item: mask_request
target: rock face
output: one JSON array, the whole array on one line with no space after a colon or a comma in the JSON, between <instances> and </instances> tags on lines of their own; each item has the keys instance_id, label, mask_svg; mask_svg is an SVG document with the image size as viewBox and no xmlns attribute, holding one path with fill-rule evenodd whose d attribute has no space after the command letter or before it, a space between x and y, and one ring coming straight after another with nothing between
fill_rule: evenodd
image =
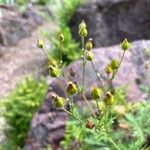
<instances>
[{"instance_id":1,"label":"rock face","mask_svg":"<svg viewBox=\"0 0 150 150\"><path fill-rule=\"evenodd\" d=\"M2 12L2 18L0 18L0 44L1 44L5 46L11 46L17 44L17 42L26 37L31 35L31 31L37 27L37 26L41 25L43 21L41 17L37 15L37 13L31 8L27 8L25 12L21 15L14 11L13 9L11 10L5 8L5 10L3 7Z\"/></svg>"},{"instance_id":2,"label":"rock face","mask_svg":"<svg viewBox=\"0 0 150 150\"><path fill-rule=\"evenodd\" d=\"M45 100L41 107L34 117L31 123L29 134L28 138L26 140L24 150L42 150L47 144L51 144L54 150L60 150L58 146L60 141L63 137L64 129L67 118L67 114L60 110L55 109L52 104L52 99L51 95L55 92L61 96L64 96L63 88L58 83L58 81L48 78L49 90ZM150 86L150 48L149 50L150 45L150 41L143 40L141 41L137 41L132 43L132 48L126 52L124 60L122 65L113 83L114 86L122 86L126 84L128 85L127 91L127 95L126 95L129 100L134 101L142 100L146 95L139 90L139 83L144 85ZM94 62L96 70L100 73L102 73L103 81L105 78L104 67L109 61L109 60L113 58L118 59L121 57L122 52L119 45L114 46L99 48L93 50L94 54ZM86 69L86 77L87 93L87 97L89 97L89 91L91 86L99 84L96 78L93 73L92 65L88 62ZM73 80L69 75L70 68L74 68L77 73L77 82L81 81L82 69L80 66L81 62L78 61L68 66L65 72L70 79ZM75 101L83 103L82 96L78 94L75 98ZM64 84L63 87L66 87L65 82L61 80L59 83ZM81 108L85 105L81 104Z\"/></svg>"},{"instance_id":3,"label":"rock face","mask_svg":"<svg viewBox=\"0 0 150 150\"><path fill-rule=\"evenodd\" d=\"M150 10L150 1L148 0L86 0L85 4L78 8L72 17L69 23L69 25L72 31L74 37L78 40L79 40L78 31L78 25L83 19L86 21L89 32L89 37L91 37L94 39L94 43L96 47L105 46L107 46L119 43L122 39L127 38L131 41L137 40L140 39L149 39L150 37L150 32L149 28L150 24L150 16L149 18Z\"/></svg>"},{"instance_id":4,"label":"rock face","mask_svg":"<svg viewBox=\"0 0 150 150\"><path fill-rule=\"evenodd\" d=\"M50 22L52 23L47 22L49 23L45 23L36 30L35 29L33 33L32 31L32 36L31 36L27 38L23 39L15 46L8 47L0 46L0 50L4 51L2 52L4 53L0 54L0 86L1 84L0 93L0 99L7 94L10 90L14 88L17 82L26 76L31 75L37 78L42 75L45 74L47 74L47 68L45 67L47 62L47 58L44 53L41 49L37 48L36 44L38 39L41 37L41 33L38 31L43 31L43 30L51 34L57 29L57 27L54 23Z\"/></svg>"}]
</instances>

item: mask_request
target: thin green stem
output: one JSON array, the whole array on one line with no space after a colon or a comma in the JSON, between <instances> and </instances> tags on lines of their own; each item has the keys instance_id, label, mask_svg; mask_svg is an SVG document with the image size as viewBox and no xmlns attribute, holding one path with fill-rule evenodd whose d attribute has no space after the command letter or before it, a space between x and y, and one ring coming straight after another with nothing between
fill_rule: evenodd
<instances>
[{"instance_id":1,"label":"thin green stem","mask_svg":"<svg viewBox=\"0 0 150 150\"><path fill-rule=\"evenodd\" d=\"M96 69L93 61L91 61L92 67L95 73L95 74L101 85L103 90L105 91L102 80L101 79L99 75L98 74L97 70Z\"/></svg>"},{"instance_id":2,"label":"thin green stem","mask_svg":"<svg viewBox=\"0 0 150 150\"><path fill-rule=\"evenodd\" d=\"M104 117L105 115L104 123L105 129L107 134L108 131L107 126L107 105L105 106Z\"/></svg>"},{"instance_id":3,"label":"thin green stem","mask_svg":"<svg viewBox=\"0 0 150 150\"><path fill-rule=\"evenodd\" d=\"M86 102L87 108L88 106L93 116L96 118L96 116L90 104L89 103L89 102L86 97L83 90L82 89L81 95L82 93L83 100ZM79 87L75 76L75 81L77 85L78 89Z\"/></svg>"},{"instance_id":4,"label":"thin green stem","mask_svg":"<svg viewBox=\"0 0 150 150\"><path fill-rule=\"evenodd\" d=\"M73 115L74 113L74 107L73 100L73 96L70 96L71 106L71 111Z\"/></svg>"},{"instance_id":5,"label":"thin green stem","mask_svg":"<svg viewBox=\"0 0 150 150\"><path fill-rule=\"evenodd\" d=\"M110 135L109 138L108 136L110 143L111 141L111 145L112 143L113 145L116 149L116 150L120 150L120 149L111 137Z\"/></svg>"},{"instance_id":6,"label":"thin green stem","mask_svg":"<svg viewBox=\"0 0 150 150\"><path fill-rule=\"evenodd\" d=\"M109 80L112 81L113 80L119 69L122 63L125 53L125 51L124 51L121 57L121 58L118 69L116 69L116 70L113 74L111 79Z\"/></svg>"},{"instance_id":7,"label":"thin green stem","mask_svg":"<svg viewBox=\"0 0 150 150\"><path fill-rule=\"evenodd\" d=\"M64 111L73 116L83 124L86 125L86 123L76 115L69 111L64 108L62 108Z\"/></svg>"},{"instance_id":8,"label":"thin green stem","mask_svg":"<svg viewBox=\"0 0 150 150\"><path fill-rule=\"evenodd\" d=\"M43 48L42 49L43 51L48 58L48 55L47 51Z\"/></svg>"},{"instance_id":9,"label":"thin green stem","mask_svg":"<svg viewBox=\"0 0 150 150\"><path fill-rule=\"evenodd\" d=\"M85 78L85 67L86 63L85 54L85 47L84 49L85 43L85 38L83 37L81 37L82 49L83 65L83 70L82 74L83 72L82 77L82 90L84 90Z\"/></svg>"},{"instance_id":10,"label":"thin green stem","mask_svg":"<svg viewBox=\"0 0 150 150\"><path fill-rule=\"evenodd\" d=\"M83 91L82 90L82 95L84 100L89 108L94 117L96 118L96 116L93 109L92 108L87 99Z\"/></svg>"},{"instance_id":11,"label":"thin green stem","mask_svg":"<svg viewBox=\"0 0 150 150\"><path fill-rule=\"evenodd\" d=\"M83 70L82 74L83 72L82 77L82 94L83 98L85 101L91 112L96 119L96 116L93 110L86 97L84 93L84 88L85 84L84 86L85 82L85 68L86 64L85 53L85 47L84 49L85 45L85 39L82 35L81 39L82 49L83 65Z\"/></svg>"},{"instance_id":12,"label":"thin green stem","mask_svg":"<svg viewBox=\"0 0 150 150\"><path fill-rule=\"evenodd\" d=\"M59 56L60 54L59 59L61 65L62 63L62 42L60 40L60 48L59 46L60 50L59 54L60 52Z\"/></svg>"}]
</instances>

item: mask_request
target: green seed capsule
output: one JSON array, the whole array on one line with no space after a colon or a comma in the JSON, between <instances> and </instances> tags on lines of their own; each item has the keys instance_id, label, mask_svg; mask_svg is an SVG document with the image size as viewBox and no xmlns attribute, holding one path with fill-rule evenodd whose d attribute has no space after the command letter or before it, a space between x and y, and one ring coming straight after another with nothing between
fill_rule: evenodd
<instances>
[{"instance_id":1,"label":"green seed capsule","mask_svg":"<svg viewBox=\"0 0 150 150\"><path fill-rule=\"evenodd\" d=\"M105 97L104 100L105 104L108 105L112 105L113 104L115 100L113 94L112 96L111 92L107 92Z\"/></svg>"},{"instance_id":2,"label":"green seed capsule","mask_svg":"<svg viewBox=\"0 0 150 150\"><path fill-rule=\"evenodd\" d=\"M113 70L112 69L110 65L106 65L105 69L105 73L110 74L111 74Z\"/></svg>"},{"instance_id":3,"label":"green seed capsule","mask_svg":"<svg viewBox=\"0 0 150 150\"><path fill-rule=\"evenodd\" d=\"M86 28L82 28L80 29L79 30L79 35L83 37L86 37L88 33Z\"/></svg>"},{"instance_id":4,"label":"green seed capsule","mask_svg":"<svg viewBox=\"0 0 150 150\"><path fill-rule=\"evenodd\" d=\"M88 51L86 53L86 60L91 61L92 61L93 57L93 53Z\"/></svg>"},{"instance_id":5,"label":"green seed capsule","mask_svg":"<svg viewBox=\"0 0 150 150\"><path fill-rule=\"evenodd\" d=\"M64 37L63 33L60 33L59 36L59 41L63 42L64 41Z\"/></svg>"},{"instance_id":6,"label":"green seed capsule","mask_svg":"<svg viewBox=\"0 0 150 150\"><path fill-rule=\"evenodd\" d=\"M39 48L43 48L44 44L44 41L40 39L37 41L37 47Z\"/></svg>"},{"instance_id":7,"label":"green seed capsule","mask_svg":"<svg viewBox=\"0 0 150 150\"><path fill-rule=\"evenodd\" d=\"M118 69L119 67L119 62L117 60L113 59L110 64L112 70Z\"/></svg>"},{"instance_id":8,"label":"green seed capsule","mask_svg":"<svg viewBox=\"0 0 150 150\"><path fill-rule=\"evenodd\" d=\"M93 45L92 40L93 42L92 38L89 38L89 39L86 44L85 47L85 49L89 51L93 48Z\"/></svg>"},{"instance_id":9,"label":"green seed capsule","mask_svg":"<svg viewBox=\"0 0 150 150\"><path fill-rule=\"evenodd\" d=\"M63 97L55 96L54 99L54 103L55 107L60 108L64 106L65 101Z\"/></svg>"},{"instance_id":10,"label":"green seed capsule","mask_svg":"<svg viewBox=\"0 0 150 150\"><path fill-rule=\"evenodd\" d=\"M84 19L79 26L79 35L82 37L86 37L88 33L86 26L86 22L85 24Z\"/></svg>"},{"instance_id":11,"label":"green seed capsule","mask_svg":"<svg viewBox=\"0 0 150 150\"><path fill-rule=\"evenodd\" d=\"M79 29L83 28L87 28L86 24L84 20L82 20L82 21L79 25Z\"/></svg>"},{"instance_id":12,"label":"green seed capsule","mask_svg":"<svg viewBox=\"0 0 150 150\"><path fill-rule=\"evenodd\" d=\"M70 81L69 80L67 88L67 92L69 95L73 95L77 92L77 88L76 84L75 84Z\"/></svg>"},{"instance_id":13,"label":"green seed capsule","mask_svg":"<svg viewBox=\"0 0 150 150\"><path fill-rule=\"evenodd\" d=\"M49 73L51 77L58 77L60 74L60 70L58 68L51 65L49 67Z\"/></svg>"},{"instance_id":14,"label":"green seed capsule","mask_svg":"<svg viewBox=\"0 0 150 150\"><path fill-rule=\"evenodd\" d=\"M126 38L120 45L121 45L121 49L125 51L129 49L131 46L131 45Z\"/></svg>"},{"instance_id":15,"label":"green seed capsule","mask_svg":"<svg viewBox=\"0 0 150 150\"><path fill-rule=\"evenodd\" d=\"M48 58L48 67L49 69L51 65L54 67L58 66L57 65L57 61L56 60L52 58Z\"/></svg>"},{"instance_id":16,"label":"green seed capsule","mask_svg":"<svg viewBox=\"0 0 150 150\"><path fill-rule=\"evenodd\" d=\"M100 98L101 94L102 94L102 90L101 89L97 87L93 87L91 91L91 95L92 99L96 99Z\"/></svg>"}]
</instances>

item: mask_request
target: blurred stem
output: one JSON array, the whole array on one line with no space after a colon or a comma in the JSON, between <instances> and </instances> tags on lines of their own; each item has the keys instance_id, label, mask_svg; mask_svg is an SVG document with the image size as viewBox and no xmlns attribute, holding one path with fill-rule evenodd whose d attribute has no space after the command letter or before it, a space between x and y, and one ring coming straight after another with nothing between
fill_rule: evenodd
<instances>
[{"instance_id":1,"label":"blurred stem","mask_svg":"<svg viewBox=\"0 0 150 150\"><path fill-rule=\"evenodd\" d=\"M113 145L116 149L116 150L120 150L120 149L111 137L112 136L107 137L109 138L109 140Z\"/></svg>"},{"instance_id":2,"label":"blurred stem","mask_svg":"<svg viewBox=\"0 0 150 150\"><path fill-rule=\"evenodd\" d=\"M69 96L71 97L69 98L71 102L71 111L73 115L74 113L74 105L73 100L73 96Z\"/></svg>"},{"instance_id":3,"label":"blurred stem","mask_svg":"<svg viewBox=\"0 0 150 150\"><path fill-rule=\"evenodd\" d=\"M47 52L43 47L42 49L43 51L47 57L48 59L48 53Z\"/></svg>"},{"instance_id":4,"label":"blurred stem","mask_svg":"<svg viewBox=\"0 0 150 150\"><path fill-rule=\"evenodd\" d=\"M86 104L89 108L93 116L96 118L96 116L90 104L89 103L89 102L86 97L83 90L81 91L83 99L86 103ZM79 88L78 83L76 79L76 78L75 76L75 81L77 85L78 89Z\"/></svg>"},{"instance_id":5,"label":"blurred stem","mask_svg":"<svg viewBox=\"0 0 150 150\"><path fill-rule=\"evenodd\" d=\"M60 54L59 59L61 65L62 63L62 42L60 40Z\"/></svg>"},{"instance_id":6,"label":"blurred stem","mask_svg":"<svg viewBox=\"0 0 150 150\"><path fill-rule=\"evenodd\" d=\"M64 108L62 108L64 111L73 116L83 124L86 125L86 123L76 115L69 111Z\"/></svg>"},{"instance_id":7,"label":"blurred stem","mask_svg":"<svg viewBox=\"0 0 150 150\"><path fill-rule=\"evenodd\" d=\"M105 89L103 85L102 81L99 75L98 74L97 70L96 69L93 61L91 61L92 67L95 73L95 74L101 85L103 90L105 91Z\"/></svg>"},{"instance_id":8,"label":"blurred stem","mask_svg":"<svg viewBox=\"0 0 150 150\"><path fill-rule=\"evenodd\" d=\"M113 80L119 69L122 63L125 53L125 51L124 51L121 57L121 58L118 69L117 68L115 72L113 72L112 78L109 80L112 81Z\"/></svg>"},{"instance_id":9,"label":"blurred stem","mask_svg":"<svg viewBox=\"0 0 150 150\"><path fill-rule=\"evenodd\" d=\"M58 85L59 85L60 89L64 92L66 98L67 97L69 99L68 93L66 91L63 85L62 86L62 81L60 81L60 78L56 78L58 79L56 80Z\"/></svg>"},{"instance_id":10,"label":"blurred stem","mask_svg":"<svg viewBox=\"0 0 150 150\"><path fill-rule=\"evenodd\" d=\"M84 91L85 77L85 67L86 63L85 54L85 47L84 49L85 43L85 39L82 35L81 40L82 46L82 50L83 64L83 68L82 81L82 91Z\"/></svg>"},{"instance_id":11,"label":"blurred stem","mask_svg":"<svg viewBox=\"0 0 150 150\"><path fill-rule=\"evenodd\" d=\"M96 116L93 110L86 97L84 93L85 86L84 88L85 84L84 86L85 82L85 67L86 63L85 54L85 47L84 49L85 45L85 37L82 36L81 39L82 46L82 50L83 64L83 70L82 74L83 72L82 77L82 94L83 98L90 110L94 117L96 118Z\"/></svg>"},{"instance_id":12,"label":"blurred stem","mask_svg":"<svg viewBox=\"0 0 150 150\"><path fill-rule=\"evenodd\" d=\"M83 91L82 90L82 95L84 100L89 108L94 117L96 118L96 116L93 109L92 108L87 99Z\"/></svg>"}]
</instances>

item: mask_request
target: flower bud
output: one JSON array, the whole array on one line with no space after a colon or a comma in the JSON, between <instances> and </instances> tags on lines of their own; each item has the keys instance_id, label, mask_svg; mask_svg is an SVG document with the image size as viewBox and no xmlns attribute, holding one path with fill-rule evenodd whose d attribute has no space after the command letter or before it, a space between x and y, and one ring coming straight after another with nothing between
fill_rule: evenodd
<instances>
[{"instance_id":1,"label":"flower bud","mask_svg":"<svg viewBox=\"0 0 150 150\"><path fill-rule=\"evenodd\" d=\"M86 53L86 60L91 61L92 61L93 57L93 53L88 51Z\"/></svg>"},{"instance_id":2,"label":"flower bud","mask_svg":"<svg viewBox=\"0 0 150 150\"><path fill-rule=\"evenodd\" d=\"M79 26L79 35L83 37L87 36L88 32L87 33L86 22L85 24L84 19Z\"/></svg>"},{"instance_id":3,"label":"flower bud","mask_svg":"<svg viewBox=\"0 0 150 150\"><path fill-rule=\"evenodd\" d=\"M86 128L93 129L95 125L94 125L92 121L88 120L86 122Z\"/></svg>"},{"instance_id":4,"label":"flower bud","mask_svg":"<svg viewBox=\"0 0 150 150\"><path fill-rule=\"evenodd\" d=\"M59 41L63 42L64 41L64 37L63 33L60 33L59 36Z\"/></svg>"},{"instance_id":5,"label":"flower bud","mask_svg":"<svg viewBox=\"0 0 150 150\"><path fill-rule=\"evenodd\" d=\"M85 49L89 51L90 50L93 48L93 42L92 44L93 39L91 38L89 38L89 39L85 45Z\"/></svg>"},{"instance_id":6,"label":"flower bud","mask_svg":"<svg viewBox=\"0 0 150 150\"><path fill-rule=\"evenodd\" d=\"M105 73L110 74L111 74L113 70L112 69L110 65L106 65L105 69Z\"/></svg>"},{"instance_id":7,"label":"flower bud","mask_svg":"<svg viewBox=\"0 0 150 150\"><path fill-rule=\"evenodd\" d=\"M112 105L114 102L114 96L110 93L112 92L107 92L105 97L104 100L105 104L108 105Z\"/></svg>"},{"instance_id":8,"label":"flower bud","mask_svg":"<svg viewBox=\"0 0 150 150\"><path fill-rule=\"evenodd\" d=\"M49 67L49 73L51 77L58 77L60 74L60 70L58 68L51 65Z\"/></svg>"},{"instance_id":9,"label":"flower bud","mask_svg":"<svg viewBox=\"0 0 150 150\"><path fill-rule=\"evenodd\" d=\"M77 92L77 88L76 84L75 84L70 81L68 83L67 89L67 93L70 95L72 95L76 93Z\"/></svg>"},{"instance_id":10,"label":"flower bud","mask_svg":"<svg viewBox=\"0 0 150 150\"><path fill-rule=\"evenodd\" d=\"M127 39L123 39L125 40L119 45L121 45L121 49L125 51L128 50L131 46L131 45L128 41Z\"/></svg>"},{"instance_id":11,"label":"flower bud","mask_svg":"<svg viewBox=\"0 0 150 150\"><path fill-rule=\"evenodd\" d=\"M59 96L55 96L54 99L54 103L55 107L60 108L64 106L64 102L65 102L64 98Z\"/></svg>"},{"instance_id":12,"label":"flower bud","mask_svg":"<svg viewBox=\"0 0 150 150\"><path fill-rule=\"evenodd\" d=\"M79 25L79 29L83 28L87 28L86 24L84 20L82 20L82 21Z\"/></svg>"},{"instance_id":13,"label":"flower bud","mask_svg":"<svg viewBox=\"0 0 150 150\"><path fill-rule=\"evenodd\" d=\"M97 87L93 87L91 91L91 95L92 99L96 99L100 98L102 91L101 89Z\"/></svg>"},{"instance_id":14,"label":"flower bud","mask_svg":"<svg viewBox=\"0 0 150 150\"><path fill-rule=\"evenodd\" d=\"M40 39L37 41L37 47L39 48L43 48L44 44L44 41Z\"/></svg>"},{"instance_id":15,"label":"flower bud","mask_svg":"<svg viewBox=\"0 0 150 150\"><path fill-rule=\"evenodd\" d=\"M83 37L86 37L87 35L87 29L86 28L83 28L79 29L79 35Z\"/></svg>"},{"instance_id":16,"label":"flower bud","mask_svg":"<svg viewBox=\"0 0 150 150\"><path fill-rule=\"evenodd\" d=\"M110 65L112 70L118 69L119 67L119 62L117 60L113 59L112 58Z\"/></svg>"},{"instance_id":17,"label":"flower bud","mask_svg":"<svg viewBox=\"0 0 150 150\"><path fill-rule=\"evenodd\" d=\"M52 58L48 58L48 67L49 69L51 65L55 67L57 66L57 61L56 60Z\"/></svg>"}]
</instances>

